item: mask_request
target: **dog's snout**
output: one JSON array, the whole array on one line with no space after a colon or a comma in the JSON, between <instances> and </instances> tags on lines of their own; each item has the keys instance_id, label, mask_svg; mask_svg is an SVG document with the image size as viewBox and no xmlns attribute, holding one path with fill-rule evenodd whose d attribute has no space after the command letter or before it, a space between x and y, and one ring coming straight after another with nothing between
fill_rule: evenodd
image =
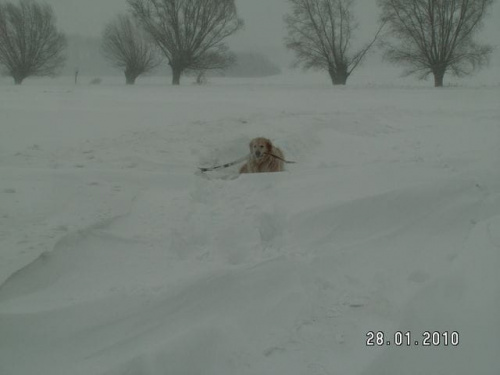
<instances>
[{"instance_id":1,"label":"dog's snout","mask_svg":"<svg viewBox=\"0 0 500 375\"><path fill-rule=\"evenodd\" d=\"M258 151L255 151L255 155L258 157L262 156L261 155L261 151L260 150L256 150Z\"/></svg>"}]
</instances>

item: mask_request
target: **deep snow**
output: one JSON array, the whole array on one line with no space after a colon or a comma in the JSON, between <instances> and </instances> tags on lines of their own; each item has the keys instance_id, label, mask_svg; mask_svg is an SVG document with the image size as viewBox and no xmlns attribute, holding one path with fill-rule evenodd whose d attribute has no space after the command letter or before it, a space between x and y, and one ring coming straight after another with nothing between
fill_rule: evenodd
<instances>
[{"instance_id":1,"label":"deep snow","mask_svg":"<svg viewBox=\"0 0 500 375\"><path fill-rule=\"evenodd\" d=\"M499 85L434 88L364 84L337 89L318 82L301 82L285 76L262 80L212 79L209 85L172 87L149 79L132 88L107 79L101 86L71 85L69 79L28 81L18 88L3 80L0 91L0 375L224 375L485 374L500 375L500 176L500 130ZM201 175L196 168L235 160L246 153L248 140L256 136L267 136L283 149L287 158L298 162L283 173L237 176L237 167ZM412 341L422 342L423 331L459 332L459 346L366 347L367 331L384 331L390 341L396 331L412 331Z\"/></svg>"}]
</instances>

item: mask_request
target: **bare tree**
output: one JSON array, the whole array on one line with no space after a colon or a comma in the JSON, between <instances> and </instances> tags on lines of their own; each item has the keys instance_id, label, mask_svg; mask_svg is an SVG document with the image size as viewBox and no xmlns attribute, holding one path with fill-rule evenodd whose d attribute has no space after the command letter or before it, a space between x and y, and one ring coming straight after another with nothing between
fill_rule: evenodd
<instances>
[{"instance_id":1,"label":"bare tree","mask_svg":"<svg viewBox=\"0 0 500 375\"><path fill-rule=\"evenodd\" d=\"M187 70L195 70L224 69L234 62L234 55L230 53L223 40L237 31L243 26L243 22L237 15L234 0L128 0L132 13L139 21L144 28L154 39L166 57L171 68L173 76L172 84L179 85L181 74Z\"/></svg>"},{"instance_id":2,"label":"bare tree","mask_svg":"<svg viewBox=\"0 0 500 375\"><path fill-rule=\"evenodd\" d=\"M418 74L419 78L424 79L429 75L433 74L435 87L442 87L445 73L449 71L456 76L464 76L487 63L492 50L491 46L478 44L473 39L474 34L482 25L482 21L493 0L379 0L379 5L382 9L382 21L390 24L390 34L399 41L386 42L386 57L392 62L409 66L404 75Z\"/></svg>"},{"instance_id":3,"label":"bare tree","mask_svg":"<svg viewBox=\"0 0 500 375\"><path fill-rule=\"evenodd\" d=\"M55 18L52 8L47 4L41 4L28 0L21 0L17 5L9 2L0 3L0 64L4 69L4 74L12 76L16 84L21 84L24 79L29 76L51 76L57 74L64 64L65 58L63 52L66 46L66 39L64 35L56 30Z\"/></svg>"},{"instance_id":4,"label":"bare tree","mask_svg":"<svg viewBox=\"0 0 500 375\"><path fill-rule=\"evenodd\" d=\"M129 16L119 15L106 26L103 33L102 38L101 53L115 66L124 69L124 73L126 78L126 84L134 84L137 77L142 74L151 72L162 62L155 50L154 41L148 40L142 29L136 26L133 20Z\"/></svg>"},{"instance_id":5,"label":"bare tree","mask_svg":"<svg viewBox=\"0 0 500 375\"><path fill-rule=\"evenodd\" d=\"M354 53L350 51L353 33L357 26L352 11L354 0L289 0L293 11L283 17L289 34L285 39L287 47L295 52L296 56L295 66L301 66L305 69L311 69L326 70L329 74L334 85L345 85L348 77L361 62L378 37L382 26L378 30L373 40Z\"/></svg>"}]
</instances>

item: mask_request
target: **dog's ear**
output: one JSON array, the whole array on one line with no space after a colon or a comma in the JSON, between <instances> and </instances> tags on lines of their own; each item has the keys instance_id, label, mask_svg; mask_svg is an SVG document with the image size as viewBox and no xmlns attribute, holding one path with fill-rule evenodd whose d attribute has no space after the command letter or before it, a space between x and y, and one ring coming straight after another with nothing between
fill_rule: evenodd
<instances>
[{"instance_id":1,"label":"dog's ear","mask_svg":"<svg viewBox=\"0 0 500 375\"><path fill-rule=\"evenodd\" d=\"M273 146L270 140L266 140L266 144L265 142L266 148L268 153L272 153Z\"/></svg>"}]
</instances>

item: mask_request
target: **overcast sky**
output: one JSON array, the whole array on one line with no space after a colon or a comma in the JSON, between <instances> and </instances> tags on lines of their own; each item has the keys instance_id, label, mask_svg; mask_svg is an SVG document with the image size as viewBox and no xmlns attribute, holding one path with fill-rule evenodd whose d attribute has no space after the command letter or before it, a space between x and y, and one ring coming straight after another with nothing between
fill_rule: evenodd
<instances>
[{"instance_id":1,"label":"overcast sky","mask_svg":"<svg viewBox=\"0 0 500 375\"><path fill-rule=\"evenodd\" d=\"M287 0L236 0L239 14L245 20L245 28L227 40L234 51L254 51L263 53L280 63L292 58L283 45L284 29L283 16L289 9ZM126 0L44 0L54 7L61 30L67 33L94 36L99 36L105 24L116 14L127 10ZM360 24L360 29L356 35L358 42L364 42L376 31L378 14L375 0L358 0L355 14ZM491 14L486 20L486 25L482 39L495 46L500 48L500 1L493 6ZM496 50L496 56L500 55ZM499 60L495 57L495 62Z\"/></svg>"}]
</instances>

